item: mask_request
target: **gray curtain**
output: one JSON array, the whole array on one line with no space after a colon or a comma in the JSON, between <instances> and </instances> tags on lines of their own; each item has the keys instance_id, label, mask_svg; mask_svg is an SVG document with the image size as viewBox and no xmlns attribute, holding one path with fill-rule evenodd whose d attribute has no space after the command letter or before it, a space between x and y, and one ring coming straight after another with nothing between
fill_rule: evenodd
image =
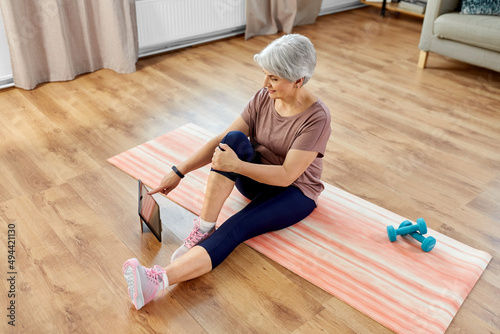
<instances>
[{"instance_id":1,"label":"gray curtain","mask_svg":"<svg viewBox=\"0 0 500 334\"><path fill-rule=\"evenodd\" d=\"M246 0L246 23L245 40L254 36L259 35L275 34L280 31L287 33L291 33L294 26L305 24L311 24L315 22L321 7L321 0Z\"/></svg>"},{"instance_id":2,"label":"gray curtain","mask_svg":"<svg viewBox=\"0 0 500 334\"><path fill-rule=\"evenodd\" d=\"M2 12L10 53L15 86L25 89L33 89L41 82L71 80L79 74L93 71L103 68L111 69L119 73L134 73L138 55L137 28L135 8L135 0L0 0L0 8Z\"/></svg>"}]
</instances>

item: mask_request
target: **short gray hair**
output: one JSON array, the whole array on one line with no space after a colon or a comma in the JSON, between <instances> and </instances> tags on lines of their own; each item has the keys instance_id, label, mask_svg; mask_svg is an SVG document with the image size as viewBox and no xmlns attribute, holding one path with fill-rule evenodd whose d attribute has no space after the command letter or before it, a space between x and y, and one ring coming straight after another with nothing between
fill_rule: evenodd
<instances>
[{"instance_id":1,"label":"short gray hair","mask_svg":"<svg viewBox=\"0 0 500 334\"><path fill-rule=\"evenodd\" d=\"M290 82L294 82L304 77L303 85L312 77L316 64L317 57L315 49L311 41L305 36L298 34L287 34L275 40L259 53L254 56L254 61L262 68L279 77L284 78Z\"/></svg>"}]
</instances>

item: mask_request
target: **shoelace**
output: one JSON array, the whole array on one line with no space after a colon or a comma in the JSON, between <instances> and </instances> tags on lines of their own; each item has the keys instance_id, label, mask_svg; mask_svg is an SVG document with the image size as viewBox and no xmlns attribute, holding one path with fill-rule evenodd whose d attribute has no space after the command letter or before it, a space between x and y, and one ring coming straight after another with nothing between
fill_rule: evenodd
<instances>
[{"instance_id":1,"label":"shoelace","mask_svg":"<svg viewBox=\"0 0 500 334\"><path fill-rule=\"evenodd\" d=\"M184 242L188 248L192 248L193 247L200 242L201 239L209 235L207 234L209 233L201 233L198 226L196 226L190 233L188 237L185 240L184 238Z\"/></svg>"},{"instance_id":2,"label":"shoelace","mask_svg":"<svg viewBox=\"0 0 500 334\"><path fill-rule=\"evenodd\" d=\"M156 265L152 268L145 268L145 271L148 278L156 284L157 284L158 286L161 275L166 274L166 271L161 267L157 265ZM165 286L165 282L162 280L163 287L162 288L162 294L163 296Z\"/></svg>"}]
</instances>

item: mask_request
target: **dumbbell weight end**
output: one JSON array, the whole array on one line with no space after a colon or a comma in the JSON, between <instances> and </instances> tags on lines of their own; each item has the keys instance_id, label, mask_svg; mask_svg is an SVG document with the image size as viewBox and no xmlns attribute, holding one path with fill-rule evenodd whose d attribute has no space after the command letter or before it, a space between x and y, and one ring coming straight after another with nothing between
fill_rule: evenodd
<instances>
[{"instance_id":1,"label":"dumbbell weight end","mask_svg":"<svg viewBox=\"0 0 500 334\"><path fill-rule=\"evenodd\" d=\"M397 240L397 236L395 228L391 225L390 225L388 226L387 227L387 233L390 241L393 242Z\"/></svg>"},{"instance_id":2,"label":"dumbbell weight end","mask_svg":"<svg viewBox=\"0 0 500 334\"><path fill-rule=\"evenodd\" d=\"M423 235L427 233L427 227L424 219L422 218L418 218L416 221L417 225L419 228L419 233Z\"/></svg>"},{"instance_id":3,"label":"dumbbell weight end","mask_svg":"<svg viewBox=\"0 0 500 334\"><path fill-rule=\"evenodd\" d=\"M411 232L413 233L409 233L412 237L420 242L421 242L421 248L424 252L428 252L432 250L434 247L436 243L436 239L435 238L431 236L427 237L422 236L420 233L416 232Z\"/></svg>"}]
</instances>

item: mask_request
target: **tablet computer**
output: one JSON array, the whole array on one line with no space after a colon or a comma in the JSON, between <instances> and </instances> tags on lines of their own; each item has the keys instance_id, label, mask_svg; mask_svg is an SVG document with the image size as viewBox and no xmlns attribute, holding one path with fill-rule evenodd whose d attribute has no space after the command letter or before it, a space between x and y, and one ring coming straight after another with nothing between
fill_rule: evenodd
<instances>
[{"instance_id":1,"label":"tablet computer","mask_svg":"<svg viewBox=\"0 0 500 334\"><path fill-rule=\"evenodd\" d=\"M140 218L141 224L141 232L143 232L143 224L144 222L161 243L162 225L160 217L160 211L159 206L155 200L151 195L148 195L148 190L146 186L139 179L139 188L138 213Z\"/></svg>"}]
</instances>

